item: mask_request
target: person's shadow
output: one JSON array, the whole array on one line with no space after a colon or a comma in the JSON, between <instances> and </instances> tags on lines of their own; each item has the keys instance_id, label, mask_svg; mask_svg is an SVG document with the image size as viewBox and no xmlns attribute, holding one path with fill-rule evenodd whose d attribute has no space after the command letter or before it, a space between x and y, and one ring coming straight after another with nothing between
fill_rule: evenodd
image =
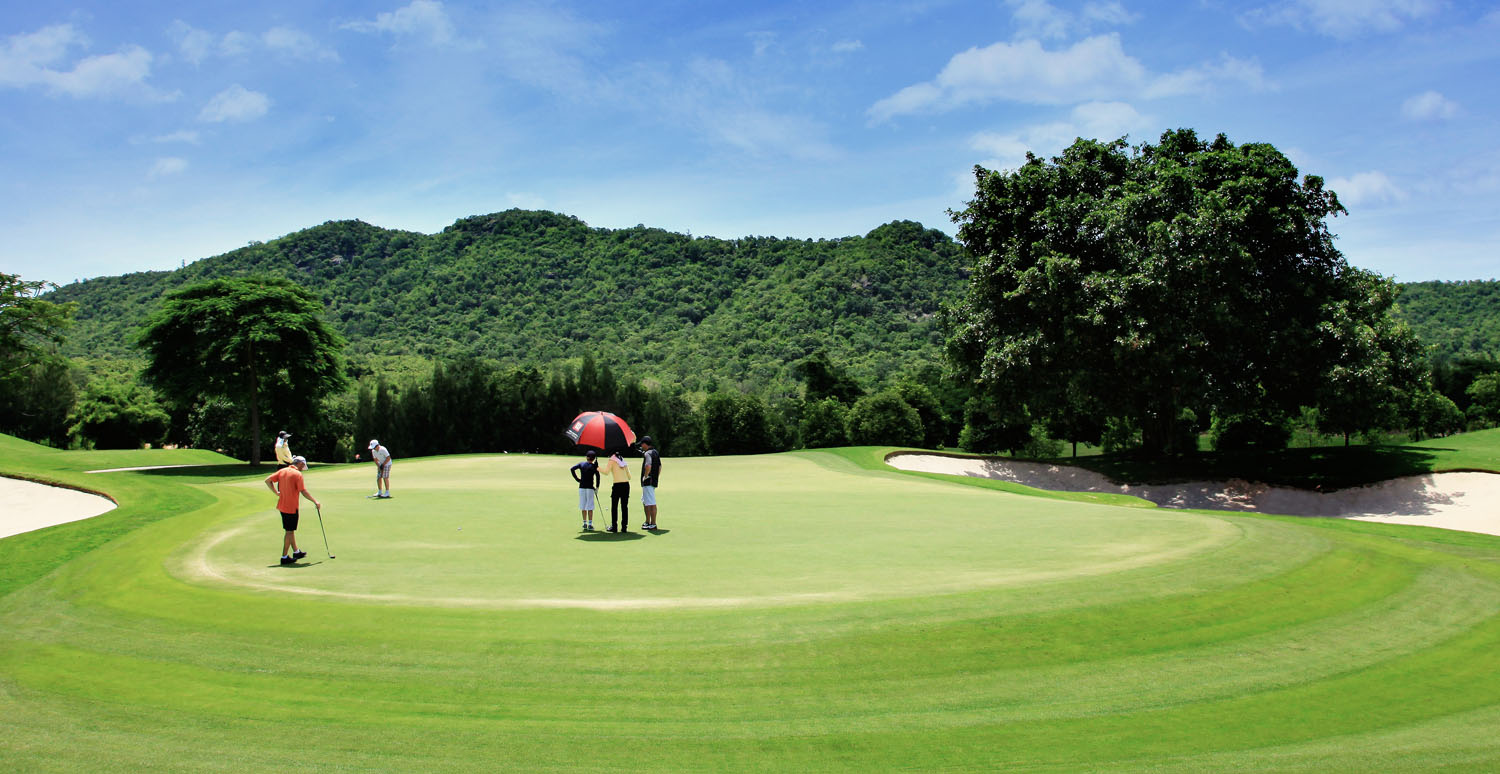
<instances>
[{"instance_id":1,"label":"person's shadow","mask_svg":"<svg viewBox=\"0 0 1500 774\"><path fill-rule=\"evenodd\" d=\"M616 542L642 539L646 536L638 531L611 533L597 530L579 533L575 539L588 542Z\"/></svg>"},{"instance_id":2,"label":"person's shadow","mask_svg":"<svg viewBox=\"0 0 1500 774\"><path fill-rule=\"evenodd\" d=\"M312 567L323 563L321 560L310 562L295 562L291 564L281 564L267 565L268 568L295 569L303 569Z\"/></svg>"}]
</instances>

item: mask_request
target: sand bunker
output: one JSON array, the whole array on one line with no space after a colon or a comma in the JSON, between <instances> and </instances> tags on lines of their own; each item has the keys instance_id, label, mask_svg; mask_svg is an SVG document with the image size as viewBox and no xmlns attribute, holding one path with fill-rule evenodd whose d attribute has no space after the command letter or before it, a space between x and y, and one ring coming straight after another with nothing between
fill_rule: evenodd
<instances>
[{"instance_id":1,"label":"sand bunker","mask_svg":"<svg viewBox=\"0 0 1500 774\"><path fill-rule=\"evenodd\" d=\"M1051 491L1121 493L1146 499L1162 507L1219 510L1339 518L1425 526L1500 535L1500 475L1489 473L1442 473L1408 477L1366 486L1327 492L1310 491L1241 480L1140 485L1118 484L1098 473L1074 467L996 458L968 458L932 454L896 453L885 461L897 469L999 479Z\"/></svg>"},{"instance_id":2,"label":"sand bunker","mask_svg":"<svg viewBox=\"0 0 1500 774\"><path fill-rule=\"evenodd\" d=\"M115 508L117 504L105 497L77 490L10 478L0 477L0 538L50 526L94 517Z\"/></svg>"}]
</instances>

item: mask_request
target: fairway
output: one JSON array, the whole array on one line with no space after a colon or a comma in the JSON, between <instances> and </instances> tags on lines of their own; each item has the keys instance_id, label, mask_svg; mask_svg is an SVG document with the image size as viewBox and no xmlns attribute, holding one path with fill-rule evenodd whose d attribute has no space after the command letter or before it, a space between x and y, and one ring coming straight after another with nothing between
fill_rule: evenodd
<instances>
[{"instance_id":1,"label":"fairway","mask_svg":"<svg viewBox=\"0 0 1500 774\"><path fill-rule=\"evenodd\" d=\"M5 595L0 600L0 771L762 771L991 770L1067 772L1496 770L1500 755L1500 538L1420 528L1158 509L1032 496L881 468L879 449L667 460L661 487L660 533L640 533L637 502L629 535L581 533L568 457L487 455L397 461L389 501L371 500L372 466L333 466L308 472L336 559L327 559L315 512L305 507L299 541L310 556L296 567L279 567L280 527L261 477L237 466L85 475L80 471L141 462L127 453L54 452L0 438L0 470L93 486L117 497L121 507L97 518L0 540Z\"/></svg>"}]
</instances>

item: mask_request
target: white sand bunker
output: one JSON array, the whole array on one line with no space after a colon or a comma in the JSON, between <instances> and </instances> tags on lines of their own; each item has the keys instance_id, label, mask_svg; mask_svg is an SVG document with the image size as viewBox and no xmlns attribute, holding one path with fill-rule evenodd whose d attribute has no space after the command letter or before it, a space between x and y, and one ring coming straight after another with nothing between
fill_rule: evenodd
<instances>
[{"instance_id":1,"label":"white sand bunker","mask_svg":"<svg viewBox=\"0 0 1500 774\"><path fill-rule=\"evenodd\" d=\"M114 509L117 503L105 497L77 490L17 479L0 477L0 538L60 524L94 517Z\"/></svg>"},{"instance_id":2,"label":"white sand bunker","mask_svg":"<svg viewBox=\"0 0 1500 774\"><path fill-rule=\"evenodd\" d=\"M1051 491L1118 493L1140 497L1163 507L1255 512L1288 515L1329 517L1425 526L1500 535L1500 475L1489 473L1440 473L1396 479L1366 486L1326 492L1318 492L1239 480L1140 485L1118 484L1099 474L1082 468L996 458L957 457L933 454L895 453L885 461L897 469L997 479Z\"/></svg>"}]
</instances>

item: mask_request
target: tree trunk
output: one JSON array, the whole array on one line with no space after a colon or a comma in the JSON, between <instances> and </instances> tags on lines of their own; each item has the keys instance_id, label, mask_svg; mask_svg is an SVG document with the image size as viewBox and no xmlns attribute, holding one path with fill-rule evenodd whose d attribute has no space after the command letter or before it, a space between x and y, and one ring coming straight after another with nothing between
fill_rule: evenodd
<instances>
[{"instance_id":1,"label":"tree trunk","mask_svg":"<svg viewBox=\"0 0 1500 774\"><path fill-rule=\"evenodd\" d=\"M248 368L250 388L249 395L250 431L252 446L250 453L250 464L257 467L260 463L261 447L260 420L258 404L258 377L256 372L252 345L250 347Z\"/></svg>"}]
</instances>

